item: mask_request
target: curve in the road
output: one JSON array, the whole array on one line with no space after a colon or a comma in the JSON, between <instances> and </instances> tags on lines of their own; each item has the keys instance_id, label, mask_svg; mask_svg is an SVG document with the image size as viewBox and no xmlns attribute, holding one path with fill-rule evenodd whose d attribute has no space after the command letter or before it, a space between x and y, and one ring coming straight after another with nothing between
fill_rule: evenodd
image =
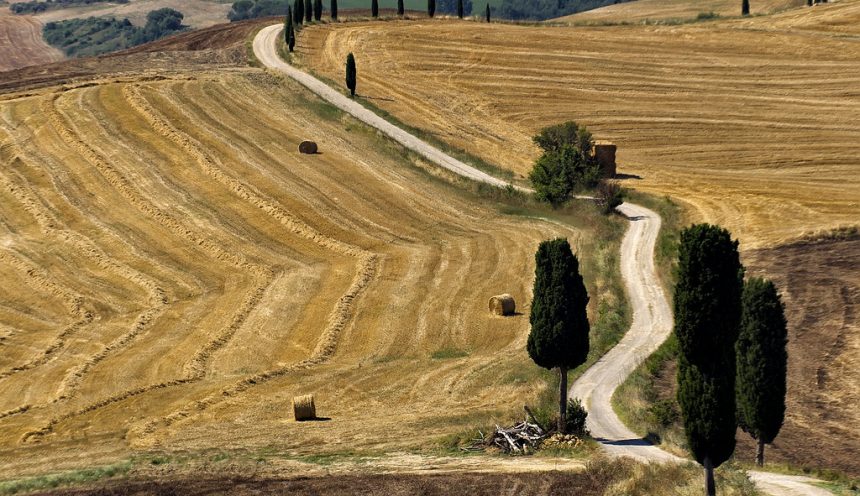
<instances>
[{"instance_id":1,"label":"curve in the road","mask_svg":"<svg viewBox=\"0 0 860 496\"><path fill-rule=\"evenodd\" d=\"M592 434L611 455L630 456L644 461L663 462L683 462L687 461L649 443L628 429L617 416L611 406L612 394L631 372L667 338L672 328L672 313L654 267L654 251L662 220L655 212L635 204L624 203L617 209L632 222L622 241L621 270L633 312L631 328L620 342L582 375L570 388L571 395L582 399L588 411L588 426ZM316 78L284 62L277 53L277 39L284 27L279 24L263 28L253 40L254 55L267 67L282 72L330 103L361 121L379 130L405 147L418 153L435 164L467 178L505 188L507 183L458 160L389 122ZM806 477L751 471L750 477L762 491L775 496L826 496L833 494L811 484L819 481Z\"/></svg>"}]
</instances>

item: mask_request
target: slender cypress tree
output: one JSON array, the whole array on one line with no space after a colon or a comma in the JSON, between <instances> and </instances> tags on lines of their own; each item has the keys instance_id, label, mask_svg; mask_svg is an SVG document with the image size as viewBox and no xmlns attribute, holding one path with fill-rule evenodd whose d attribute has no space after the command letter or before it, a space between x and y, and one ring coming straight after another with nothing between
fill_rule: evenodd
<instances>
[{"instance_id":1,"label":"slender cypress tree","mask_svg":"<svg viewBox=\"0 0 860 496\"><path fill-rule=\"evenodd\" d=\"M486 19L487 23L490 23L491 21L491 13L490 6L488 3L486 6Z\"/></svg>"},{"instance_id":2,"label":"slender cypress tree","mask_svg":"<svg viewBox=\"0 0 860 496\"><path fill-rule=\"evenodd\" d=\"M294 0L294 6L293 10L294 14L294 23L296 27L301 27L304 19L304 0Z\"/></svg>"},{"instance_id":3,"label":"slender cypress tree","mask_svg":"<svg viewBox=\"0 0 860 496\"><path fill-rule=\"evenodd\" d=\"M750 9L750 7L749 0L742 0L742 15L745 16L749 15Z\"/></svg>"},{"instance_id":4,"label":"slender cypress tree","mask_svg":"<svg viewBox=\"0 0 860 496\"><path fill-rule=\"evenodd\" d=\"M457 10L458 18L463 19L464 15L464 9L463 0L457 0Z\"/></svg>"},{"instance_id":5,"label":"slender cypress tree","mask_svg":"<svg viewBox=\"0 0 860 496\"><path fill-rule=\"evenodd\" d=\"M313 11L312 0L305 0L304 10L305 18L305 22L309 23L312 22L313 18Z\"/></svg>"},{"instance_id":6,"label":"slender cypress tree","mask_svg":"<svg viewBox=\"0 0 860 496\"><path fill-rule=\"evenodd\" d=\"M293 18L292 9L288 6L288 12L285 20L284 31L284 41L289 44L289 39L293 24Z\"/></svg>"},{"instance_id":7,"label":"slender cypress tree","mask_svg":"<svg viewBox=\"0 0 860 496\"><path fill-rule=\"evenodd\" d=\"M728 231L717 226L702 224L692 226L681 232L677 278L674 296L675 318L674 331L679 343L678 372L678 398L688 444L696 460L704 466L706 495L715 496L713 470L729 458L734 451L736 426L735 395L735 345L739 330L743 271L737 250L738 242L732 240Z\"/></svg>"},{"instance_id":8,"label":"slender cypress tree","mask_svg":"<svg viewBox=\"0 0 860 496\"><path fill-rule=\"evenodd\" d=\"M737 368L736 384L738 425L758 442L756 461L760 467L764 461L764 445L772 443L784 422L786 386L787 356L786 348L787 338L786 320L784 314L784 307L774 284L770 281L754 277L744 284L740 333L736 346Z\"/></svg>"},{"instance_id":9,"label":"slender cypress tree","mask_svg":"<svg viewBox=\"0 0 860 496\"><path fill-rule=\"evenodd\" d=\"M317 22L321 21L322 16L323 8L322 0L315 0L314 3L314 18Z\"/></svg>"},{"instance_id":10,"label":"slender cypress tree","mask_svg":"<svg viewBox=\"0 0 860 496\"><path fill-rule=\"evenodd\" d=\"M397 15L399 16L403 16L405 12L404 4L403 0L398 0L397 5Z\"/></svg>"},{"instance_id":11,"label":"slender cypress tree","mask_svg":"<svg viewBox=\"0 0 860 496\"><path fill-rule=\"evenodd\" d=\"M379 11L378 0L372 0L371 7L371 11L372 17L377 18L379 14Z\"/></svg>"},{"instance_id":12,"label":"slender cypress tree","mask_svg":"<svg viewBox=\"0 0 860 496\"><path fill-rule=\"evenodd\" d=\"M346 66L346 84L351 93L351 98L355 96L357 80L357 73L355 59L352 53L349 53L347 57Z\"/></svg>"},{"instance_id":13,"label":"slender cypress tree","mask_svg":"<svg viewBox=\"0 0 860 496\"><path fill-rule=\"evenodd\" d=\"M566 427L567 389L567 371L585 362L589 349L589 325L586 308L589 298L579 271L579 264L566 239L558 238L540 244L535 256L536 264L532 306L530 316L531 329L527 343L527 352L536 364L547 369L558 368L560 377L558 430L563 433Z\"/></svg>"},{"instance_id":14,"label":"slender cypress tree","mask_svg":"<svg viewBox=\"0 0 860 496\"><path fill-rule=\"evenodd\" d=\"M331 0L330 7L330 15L332 20L337 20L338 12L337 0Z\"/></svg>"},{"instance_id":15,"label":"slender cypress tree","mask_svg":"<svg viewBox=\"0 0 860 496\"><path fill-rule=\"evenodd\" d=\"M434 17L435 13L436 5L435 0L428 0L428 14L430 18Z\"/></svg>"}]
</instances>

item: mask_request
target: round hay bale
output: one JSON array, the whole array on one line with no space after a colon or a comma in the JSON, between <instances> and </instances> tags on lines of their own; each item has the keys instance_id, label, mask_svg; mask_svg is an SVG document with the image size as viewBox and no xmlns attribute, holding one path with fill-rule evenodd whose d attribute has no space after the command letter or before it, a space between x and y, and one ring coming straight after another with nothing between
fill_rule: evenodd
<instances>
[{"instance_id":1,"label":"round hay bale","mask_svg":"<svg viewBox=\"0 0 860 496\"><path fill-rule=\"evenodd\" d=\"M318 147L316 143L312 141L306 140L300 143L299 147L299 151L304 154L316 154L318 151Z\"/></svg>"},{"instance_id":2,"label":"round hay bale","mask_svg":"<svg viewBox=\"0 0 860 496\"><path fill-rule=\"evenodd\" d=\"M492 296L489 300L489 308L490 312L496 315L506 316L514 314L516 310L515 299L509 294L503 294L501 295Z\"/></svg>"},{"instance_id":3,"label":"round hay bale","mask_svg":"<svg viewBox=\"0 0 860 496\"><path fill-rule=\"evenodd\" d=\"M293 398L293 404L295 420L297 421L312 420L316 418L314 399L313 395L304 395Z\"/></svg>"}]
</instances>

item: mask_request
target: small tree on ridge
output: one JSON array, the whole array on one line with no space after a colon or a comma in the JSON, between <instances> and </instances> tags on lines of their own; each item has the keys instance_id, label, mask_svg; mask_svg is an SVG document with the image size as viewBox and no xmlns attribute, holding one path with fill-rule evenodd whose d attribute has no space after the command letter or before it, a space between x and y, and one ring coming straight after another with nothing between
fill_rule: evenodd
<instances>
[{"instance_id":1,"label":"small tree on ridge","mask_svg":"<svg viewBox=\"0 0 860 496\"><path fill-rule=\"evenodd\" d=\"M357 72L355 60L354 55L350 52L347 57L346 66L346 84L351 93L351 98L355 96L357 81Z\"/></svg>"},{"instance_id":2,"label":"small tree on ridge","mask_svg":"<svg viewBox=\"0 0 860 496\"><path fill-rule=\"evenodd\" d=\"M372 0L371 7L371 13L372 17L377 18L379 14L379 11L378 0Z\"/></svg>"}]
</instances>

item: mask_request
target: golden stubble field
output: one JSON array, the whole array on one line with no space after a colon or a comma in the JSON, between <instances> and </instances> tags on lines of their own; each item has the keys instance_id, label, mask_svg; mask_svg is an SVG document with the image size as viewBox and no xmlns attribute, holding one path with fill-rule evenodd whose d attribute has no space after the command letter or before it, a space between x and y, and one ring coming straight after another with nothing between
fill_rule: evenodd
<instances>
[{"instance_id":1,"label":"golden stubble field","mask_svg":"<svg viewBox=\"0 0 860 496\"><path fill-rule=\"evenodd\" d=\"M10 14L6 8L0 7L0 72L30 65L44 64L60 60L64 57L60 51L48 45L42 38L42 23L32 16L17 16Z\"/></svg>"},{"instance_id":2,"label":"golden stubble field","mask_svg":"<svg viewBox=\"0 0 860 496\"><path fill-rule=\"evenodd\" d=\"M505 418L544 387L525 352L534 250L542 239L562 235L579 244L582 234L560 224L503 215L404 161L398 149L312 99L295 85L253 68L170 76L164 80L103 81L2 97L0 110L0 478L117 460L137 450L258 449L269 447L301 453L397 449L434 441L498 414ZM300 424L292 422L291 397L314 392L319 414L332 420ZM488 296L511 291L525 314L509 318L491 317L486 307ZM322 154L299 155L296 144L306 137L318 140Z\"/></svg>"},{"instance_id":3,"label":"golden stubble field","mask_svg":"<svg viewBox=\"0 0 860 496\"><path fill-rule=\"evenodd\" d=\"M539 27L436 21L326 25L304 30L299 39L301 63L332 80L341 81L346 53L355 52L359 74L358 92L401 119L490 162L525 176L539 152L530 139L543 126L572 118L588 126L598 138L617 142L620 173L640 177L625 182L635 189L672 196L687 203L695 217L727 226L742 242L745 249L774 245L806 233L859 222L860 204L860 46L856 39L792 30L756 30L712 23L675 26ZM853 9L860 4L857 0L813 7L817 13L832 9Z\"/></svg>"},{"instance_id":4,"label":"golden stubble field","mask_svg":"<svg viewBox=\"0 0 860 496\"><path fill-rule=\"evenodd\" d=\"M825 241L797 242L798 237L860 222L860 41L856 36L859 0L844 1L771 15L670 26L525 26L448 21L379 22L315 26L300 33L299 63L330 80L341 82L345 54L354 52L358 68L358 93L405 122L488 161L525 176L539 152L530 139L541 127L572 118L590 127L597 137L618 143L620 168L625 186L673 198L687 207L688 219L723 224L740 240L743 257L750 273L775 279L789 308L789 391L787 419L773 456L775 460L860 473L860 417L856 414L858 373L848 365L860 361L860 326L856 310L860 295L860 248L855 235ZM644 0L606 9L638 9L643 17L660 17Z\"/></svg>"}]
</instances>

